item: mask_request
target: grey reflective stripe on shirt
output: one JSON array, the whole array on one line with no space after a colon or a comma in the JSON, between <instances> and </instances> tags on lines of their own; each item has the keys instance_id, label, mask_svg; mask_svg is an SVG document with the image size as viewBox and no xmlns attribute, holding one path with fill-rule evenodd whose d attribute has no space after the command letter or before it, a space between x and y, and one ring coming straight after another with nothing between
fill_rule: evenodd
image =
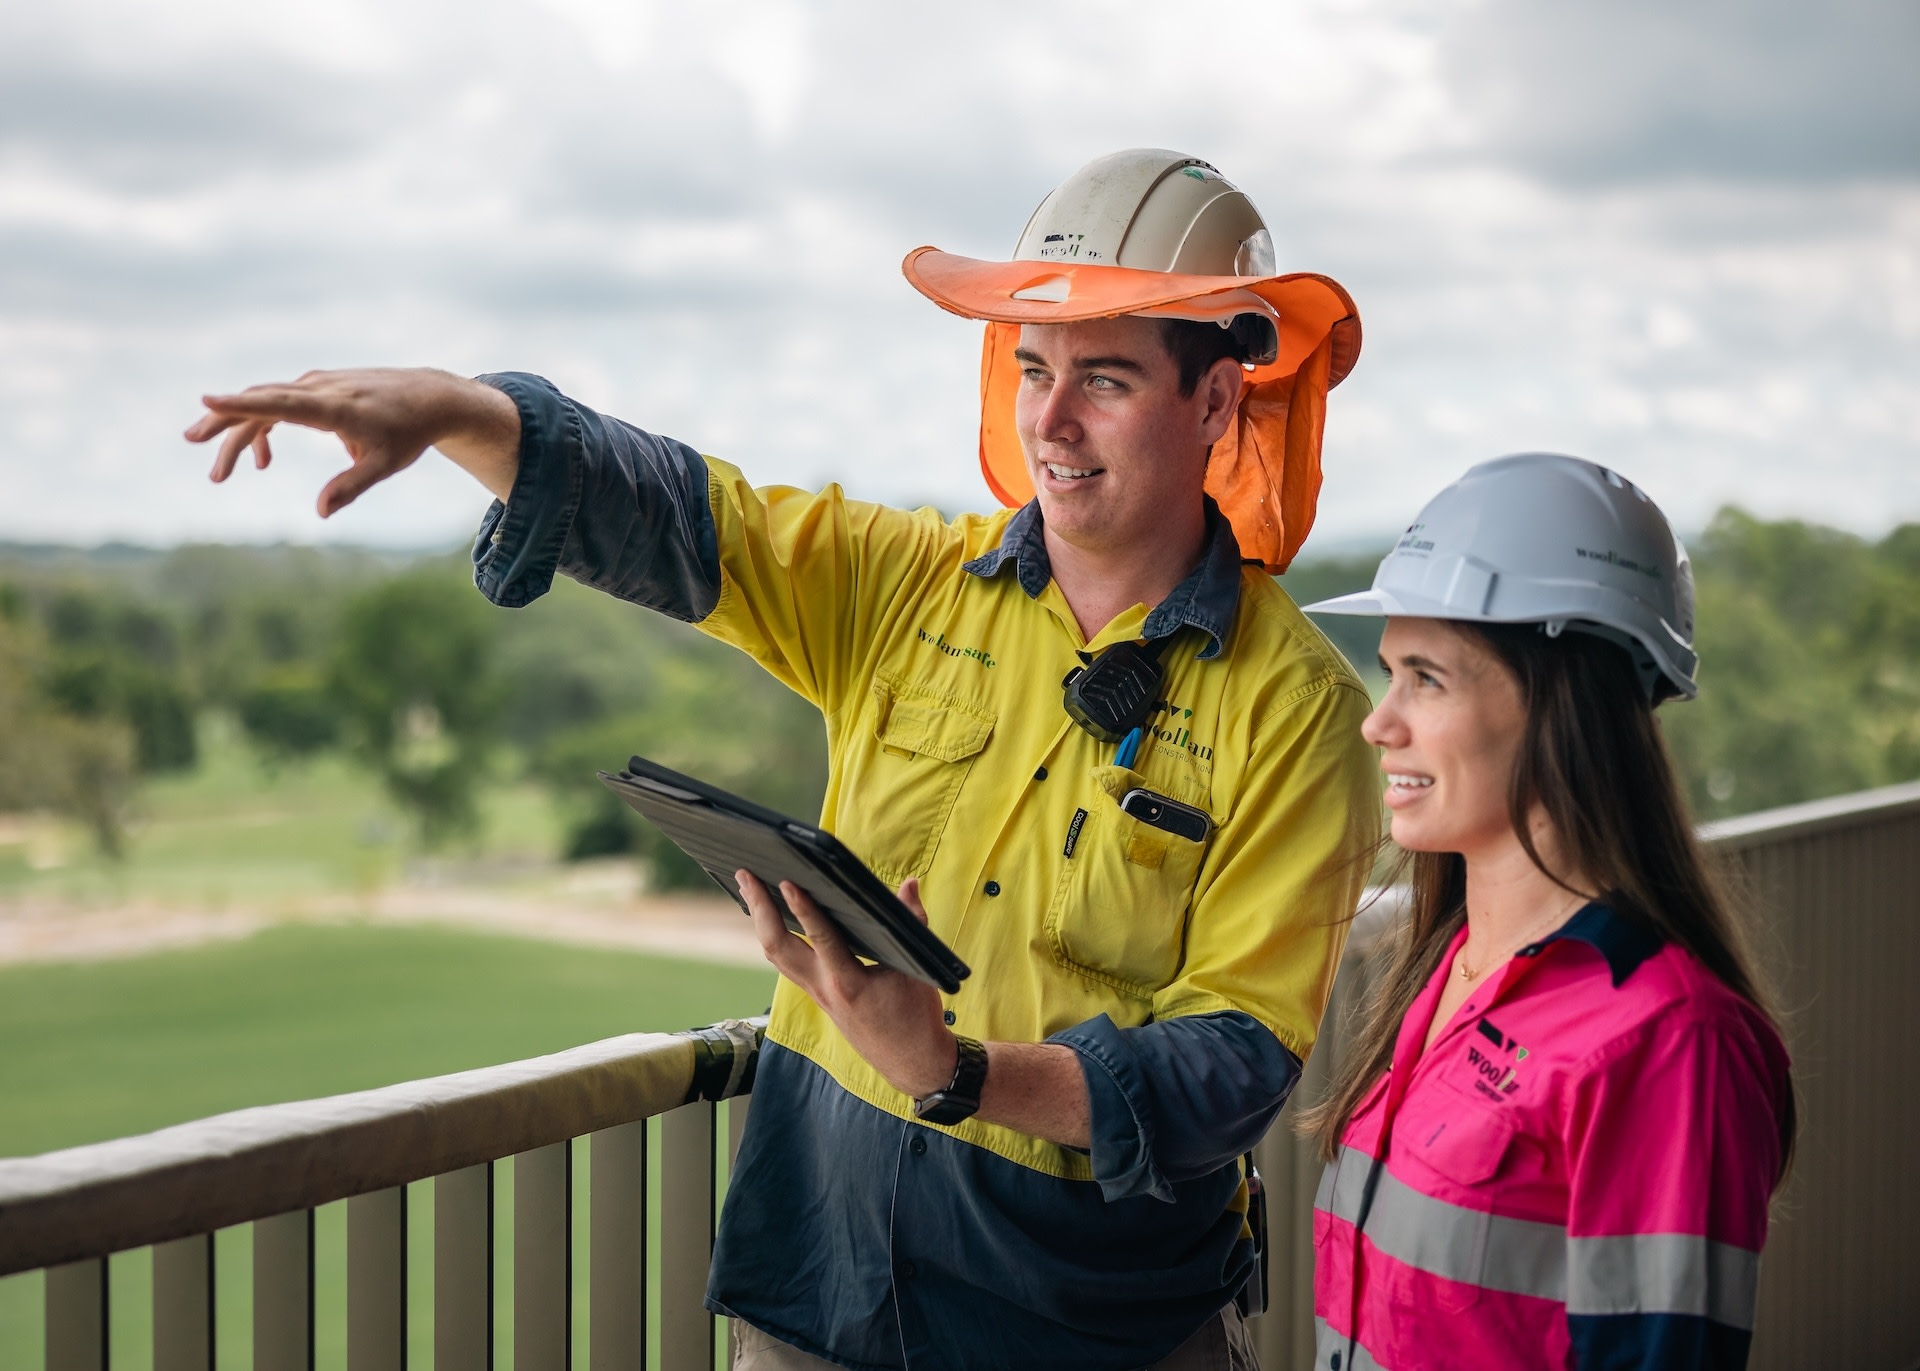
<instances>
[{"instance_id":1,"label":"grey reflective stripe on shirt","mask_svg":"<svg viewBox=\"0 0 1920 1371\"><path fill-rule=\"evenodd\" d=\"M1352 1223L1356 1221L1363 1200L1366 1177L1373 1161L1365 1152L1342 1145L1334 1162L1324 1167L1314 1202L1316 1208Z\"/></svg>"},{"instance_id":2,"label":"grey reflective stripe on shirt","mask_svg":"<svg viewBox=\"0 0 1920 1371\"><path fill-rule=\"evenodd\" d=\"M1456 1205L1416 1191L1383 1167L1363 1232L1376 1248L1397 1261L1437 1277L1499 1291L1559 1301L1565 1300L1567 1247L1565 1228L1559 1225L1503 1217ZM1357 1217L1371 1158L1356 1150L1343 1148L1329 1212L1351 1223Z\"/></svg>"},{"instance_id":3,"label":"grey reflective stripe on shirt","mask_svg":"<svg viewBox=\"0 0 1920 1371\"><path fill-rule=\"evenodd\" d=\"M1333 1330L1324 1318L1315 1318L1316 1340L1315 1371L1389 1371L1365 1347L1356 1342L1350 1344L1347 1338Z\"/></svg>"},{"instance_id":4,"label":"grey reflective stripe on shirt","mask_svg":"<svg viewBox=\"0 0 1920 1371\"><path fill-rule=\"evenodd\" d=\"M1420 1193L1383 1168L1363 1232L1376 1249L1406 1265L1435 1276L1487 1289L1562 1302L1573 1315L1680 1314L1703 1316L1727 1326L1751 1330L1757 1298L1759 1255L1696 1235L1653 1234L1568 1238L1564 1226L1492 1215ZM1360 1150L1343 1147L1335 1163L1324 1169L1315 1207L1351 1224L1357 1221L1373 1159Z\"/></svg>"},{"instance_id":5,"label":"grey reflective stripe on shirt","mask_svg":"<svg viewBox=\"0 0 1920 1371\"><path fill-rule=\"evenodd\" d=\"M1754 1325L1760 1262L1759 1254L1700 1236L1673 1234L1648 1234L1569 1239L1567 1308L1570 1315L1675 1314L1702 1316L1722 1325L1750 1331Z\"/></svg>"}]
</instances>

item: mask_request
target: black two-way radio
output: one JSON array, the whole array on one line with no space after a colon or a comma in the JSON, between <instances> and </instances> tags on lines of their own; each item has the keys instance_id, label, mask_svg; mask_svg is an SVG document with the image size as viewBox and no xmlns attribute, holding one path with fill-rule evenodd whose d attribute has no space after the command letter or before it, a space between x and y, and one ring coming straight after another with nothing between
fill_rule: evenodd
<instances>
[{"instance_id":1,"label":"black two-way radio","mask_svg":"<svg viewBox=\"0 0 1920 1371\"><path fill-rule=\"evenodd\" d=\"M1087 664L1073 668L1063 680L1065 710L1076 723L1101 742L1120 743L1135 729L1144 725L1159 697L1163 671L1161 656L1171 635L1145 645L1127 639L1109 646Z\"/></svg>"}]
</instances>

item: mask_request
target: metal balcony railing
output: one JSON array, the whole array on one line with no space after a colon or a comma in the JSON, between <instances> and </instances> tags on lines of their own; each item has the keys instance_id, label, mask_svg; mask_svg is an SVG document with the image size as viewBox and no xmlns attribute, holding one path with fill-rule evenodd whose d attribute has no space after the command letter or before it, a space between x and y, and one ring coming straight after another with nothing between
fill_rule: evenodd
<instances>
[{"instance_id":1,"label":"metal balcony railing","mask_svg":"<svg viewBox=\"0 0 1920 1371\"><path fill-rule=\"evenodd\" d=\"M152 1245L154 1371L212 1371L215 1229L252 1224L252 1363L257 1371L308 1371L314 1362L314 1207L346 1199L348 1371L401 1371L406 1364L407 1185L431 1181L434 1371L481 1371L494 1365L493 1167L509 1160L513 1171L512 1352L515 1371L712 1370L717 1327L701 1306L721 1180L745 1119L755 1025L738 1021L690 1034L626 1036L533 1060L328 1099L237 1112L147 1135L0 1163L0 1275L45 1268L46 1371L107 1371L107 1255ZM1910 1019L1920 995L1920 783L1753 815L1705 829L1761 917L1763 951L1786 998L1803 1125L1794 1178L1776 1205L1753 1347L1754 1371L1813 1366L1913 1367L1920 1351L1920 1177L1911 1160L1920 1125L1920 1074ZM1320 1166L1289 1129L1291 1110L1257 1151L1273 1226L1268 1313L1252 1326L1268 1371L1312 1365L1311 1208ZM1309 1098L1342 1051L1345 1014L1365 988L1368 949L1395 907L1381 900L1357 924L1301 1094ZM577 1362L572 1342L572 1139L588 1138L588 1345ZM658 1117L659 1213L647 1213L649 1120Z\"/></svg>"}]
</instances>

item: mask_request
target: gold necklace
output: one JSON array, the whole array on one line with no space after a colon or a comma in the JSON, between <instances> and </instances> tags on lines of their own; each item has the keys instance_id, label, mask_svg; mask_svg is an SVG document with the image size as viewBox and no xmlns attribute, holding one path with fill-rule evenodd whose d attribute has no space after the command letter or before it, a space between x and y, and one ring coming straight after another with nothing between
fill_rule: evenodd
<instances>
[{"instance_id":1,"label":"gold necklace","mask_svg":"<svg viewBox=\"0 0 1920 1371\"><path fill-rule=\"evenodd\" d=\"M1471 983L1493 967L1507 960L1519 949L1535 940L1531 928L1529 933L1500 956L1483 963L1480 971L1471 971L1465 959L1465 942L1455 957L1455 968L1462 980ZM1543 932L1559 927L1574 910L1588 902L1588 896L1576 895L1573 901L1562 907L1557 913L1550 924L1544 923L1534 926Z\"/></svg>"}]
</instances>

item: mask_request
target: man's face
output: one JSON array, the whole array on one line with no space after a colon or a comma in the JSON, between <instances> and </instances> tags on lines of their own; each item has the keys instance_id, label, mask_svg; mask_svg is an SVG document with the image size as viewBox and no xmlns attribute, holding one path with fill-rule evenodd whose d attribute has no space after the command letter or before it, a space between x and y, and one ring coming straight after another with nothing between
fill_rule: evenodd
<instances>
[{"instance_id":1,"label":"man's face","mask_svg":"<svg viewBox=\"0 0 1920 1371\"><path fill-rule=\"evenodd\" d=\"M1138 547L1181 519L1168 517L1199 507L1209 447L1224 433L1238 399L1241 374L1229 363L1207 374L1189 397L1180 395L1178 371L1156 320L1125 317L1063 324L1023 326L1016 356L1024 368L1014 416L1029 472L1049 531L1076 547L1092 553L1115 553Z\"/></svg>"}]
</instances>

